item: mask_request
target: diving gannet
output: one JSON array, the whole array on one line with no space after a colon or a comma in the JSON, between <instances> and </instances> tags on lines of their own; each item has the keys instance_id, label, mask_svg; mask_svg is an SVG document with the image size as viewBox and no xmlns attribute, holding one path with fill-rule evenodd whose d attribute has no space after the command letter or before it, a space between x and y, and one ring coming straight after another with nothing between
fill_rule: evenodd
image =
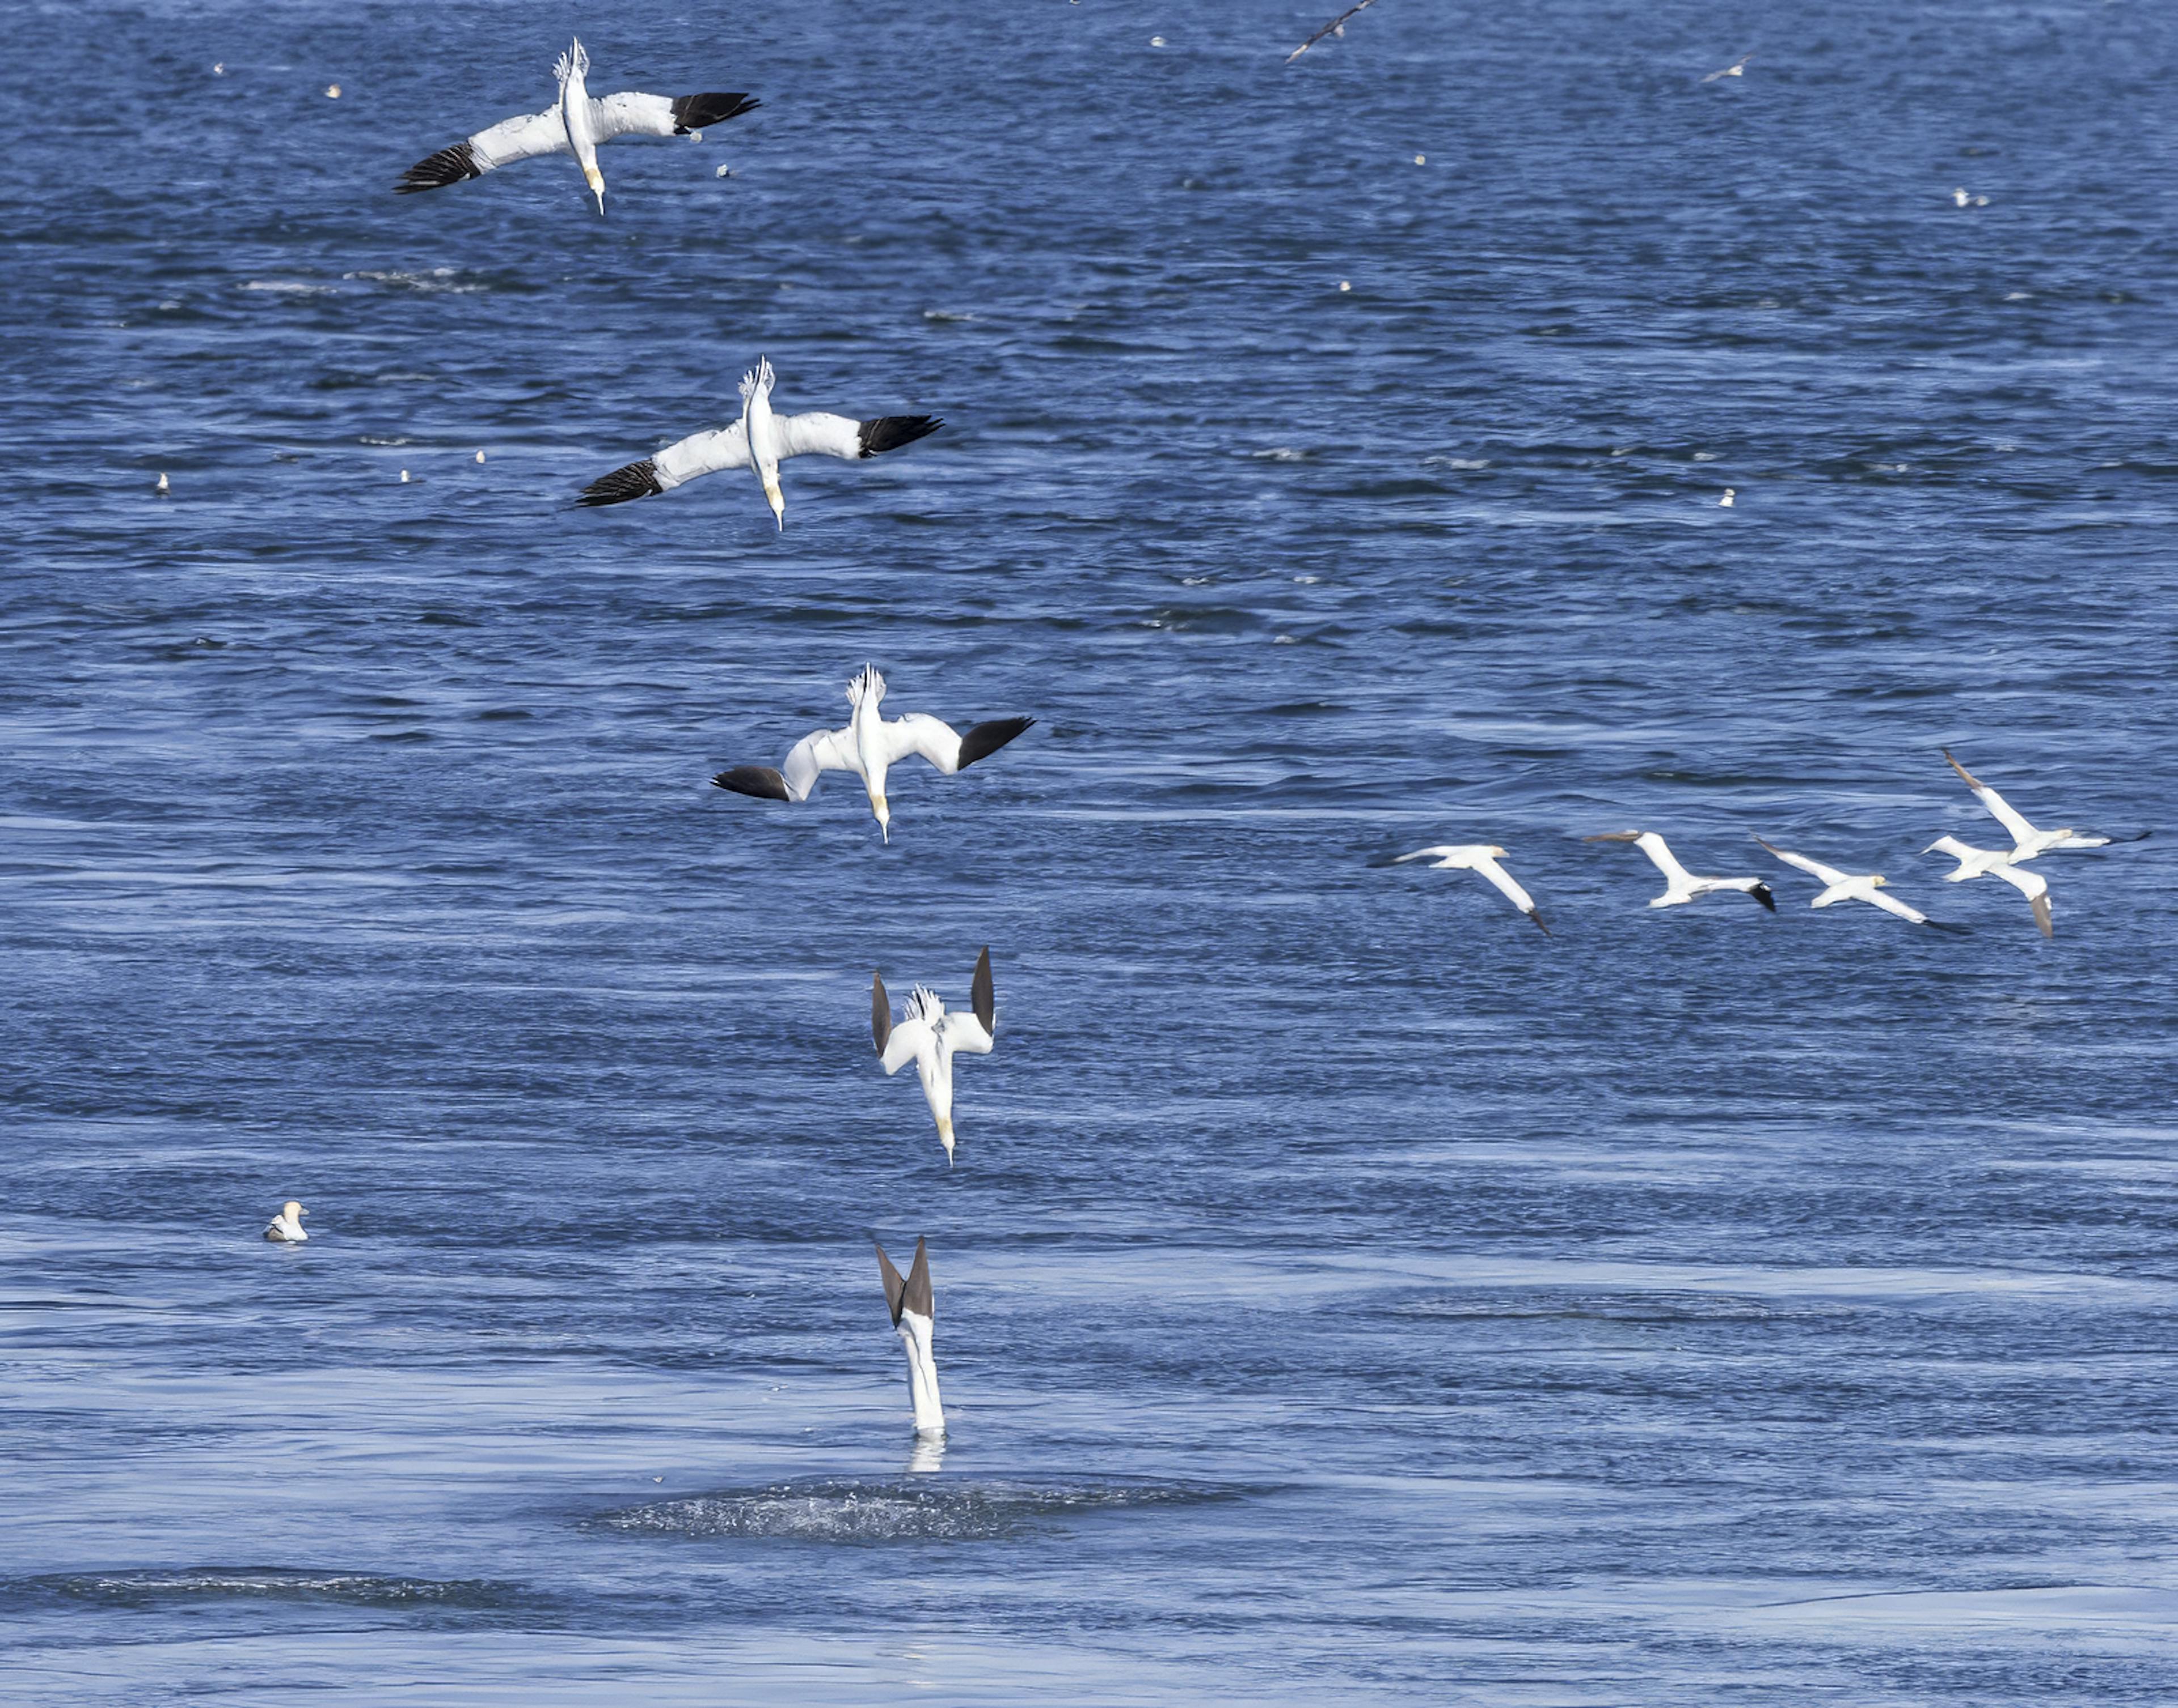
<instances>
[{"instance_id":1,"label":"diving gannet","mask_svg":"<svg viewBox=\"0 0 2178 1708\"><path fill-rule=\"evenodd\" d=\"M846 685L851 708L850 724L841 729L813 731L792 748L781 771L756 765L741 765L713 776L713 785L741 794L794 802L807 799L824 771L843 769L862 778L884 839L889 843L889 808L886 793L888 767L912 755L925 758L944 775L953 775L999 750L1034 724L1034 718L1010 718L975 724L962 736L935 717L913 712L887 722L878 710L888 688L874 664L867 664Z\"/></svg>"},{"instance_id":2,"label":"diving gannet","mask_svg":"<svg viewBox=\"0 0 2178 1708\"><path fill-rule=\"evenodd\" d=\"M730 428L689 436L646 459L623 467L591 483L577 502L595 508L661 494L709 472L753 466L780 531L784 532L784 502L778 478L778 463L796 456L820 453L851 461L866 459L914 442L942 427L942 419L931 415L890 416L860 421L821 412L783 417L773 414L769 400L775 377L768 359L760 358L758 367L742 380L742 419Z\"/></svg>"},{"instance_id":3,"label":"diving gannet","mask_svg":"<svg viewBox=\"0 0 2178 1708\"><path fill-rule=\"evenodd\" d=\"M1999 877L2019 889L2030 902L2037 925L2046 938L2054 935L2047 882L2038 873L2020 870L2015 864L2016 852L1980 850L1947 835L1929 845L1923 853L1941 852L1951 855L1960 863L1956 870L1945 875L1945 881L1958 882L1988 876Z\"/></svg>"},{"instance_id":4,"label":"diving gannet","mask_svg":"<svg viewBox=\"0 0 2178 1708\"><path fill-rule=\"evenodd\" d=\"M395 193L413 194L473 178L515 161L546 154L572 152L603 216L605 183L596 162L596 146L623 135L670 136L695 134L747 112L760 104L747 94L710 92L674 97L624 91L593 100L584 86L589 58L577 38L554 67L561 93L555 105L541 112L511 118L436 152L406 171Z\"/></svg>"},{"instance_id":5,"label":"diving gannet","mask_svg":"<svg viewBox=\"0 0 2178 1708\"><path fill-rule=\"evenodd\" d=\"M895 1026L881 973L873 973L872 992L872 1032L874 1046L888 1077L913 1060L950 1167L953 1164L955 1139L952 1118L954 1055L962 1052L988 1055L994 1046L995 1021L994 994L988 947L984 947L977 963L971 984L971 1012L947 1011L938 994L920 984L912 989L904 1018Z\"/></svg>"},{"instance_id":6,"label":"diving gannet","mask_svg":"<svg viewBox=\"0 0 2178 1708\"><path fill-rule=\"evenodd\" d=\"M1358 3L1354 4L1328 24L1317 30L1289 57L1285 63L1290 64L1304 54L1318 41L1327 36L1343 39L1346 21L1372 3L1375 0L1358 0Z\"/></svg>"},{"instance_id":7,"label":"diving gannet","mask_svg":"<svg viewBox=\"0 0 2178 1708\"><path fill-rule=\"evenodd\" d=\"M1880 892L1888 881L1880 875L1852 876L1810 858L1781 849L1758 836L1754 839L1781 860L1814 877L1826 887L1809 904L1814 908L1825 908L1842 900L1860 900L1915 924L1935 924L1918 911Z\"/></svg>"},{"instance_id":8,"label":"diving gannet","mask_svg":"<svg viewBox=\"0 0 2178 1708\"><path fill-rule=\"evenodd\" d=\"M307 1241L309 1236L301 1225L301 1220L309 1213L296 1201L288 1201L282 1207L279 1214L265 1230L265 1240L276 1242L297 1243Z\"/></svg>"},{"instance_id":9,"label":"diving gannet","mask_svg":"<svg viewBox=\"0 0 2178 1708\"><path fill-rule=\"evenodd\" d=\"M2029 861L2045 850L2078 849L2106 846L2118 841L2143 840L2148 832L2121 838L2078 832L2068 827L2051 831L2038 830L2006 801L1995 789L1978 781L1945 749L1944 756L1984 806L2012 837L2014 846L2007 858L2016 862Z\"/></svg>"},{"instance_id":10,"label":"diving gannet","mask_svg":"<svg viewBox=\"0 0 2178 1708\"><path fill-rule=\"evenodd\" d=\"M1743 76L1743 68L1755 55L1751 52L1743 56L1732 65L1721 70L1710 74L1700 80L1705 85L1728 77L1738 78Z\"/></svg>"},{"instance_id":11,"label":"diving gannet","mask_svg":"<svg viewBox=\"0 0 2178 1708\"><path fill-rule=\"evenodd\" d=\"M1745 892L1773 913L1776 906L1772 892L1764 881L1754 877L1730 878L1697 876L1688 872L1676 859L1661 836L1655 832L1630 831L1587 837L1586 842L1629 841L1640 849L1666 877L1666 892L1647 903L1651 909L1687 904L1703 895L1722 891Z\"/></svg>"},{"instance_id":12,"label":"diving gannet","mask_svg":"<svg viewBox=\"0 0 2178 1708\"><path fill-rule=\"evenodd\" d=\"M1507 856L1507 851L1494 845L1439 845L1394 857L1393 865L1421 859L1431 859L1431 869L1469 870L1477 872L1511 902L1515 909L1549 935L1548 928L1540 918L1535 902L1530 895L1497 862Z\"/></svg>"},{"instance_id":13,"label":"diving gannet","mask_svg":"<svg viewBox=\"0 0 2178 1708\"><path fill-rule=\"evenodd\" d=\"M944 1436L945 1428L932 1342L934 1318L934 1301L925 1240L919 1237L911 1271L904 1281L879 1243L874 1241L891 1319L906 1352L915 1428L918 1436Z\"/></svg>"}]
</instances>

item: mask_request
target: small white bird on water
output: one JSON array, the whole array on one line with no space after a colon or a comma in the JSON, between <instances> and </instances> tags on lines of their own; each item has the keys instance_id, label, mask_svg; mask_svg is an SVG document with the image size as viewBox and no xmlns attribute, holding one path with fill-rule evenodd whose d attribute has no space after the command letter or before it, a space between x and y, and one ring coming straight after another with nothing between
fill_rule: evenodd
<instances>
[{"instance_id":1,"label":"small white bird on water","mask_svg":"<svg viewBox=\"0 0 2178 1708\"><path fill-rule=\"evenodd\" d=\"M889 843L889 807L885 787L889 767L912 755L926 759L944 775L952 776L1006 745L1035 723L1033 718L1010 718L974 724L964 736L935 717L913 712L887 721L878 712L888 686L874 664L867 664L847 685L846 696L853 709L848 727L810 733L791 749L782 771L756 765L740 765L712 777L713 785L743 795L793 802L807 799L824 771L843 770L861 777L884 839Z\"/></svg>"},{"instance_id":2,"label":"small white bird on water","mask_svg":"<svg viewBox=\"0 0 2178 1708\"><path fill-rule=\"evenodd\" d=\"M1956 870L1945 875L1945 881L1959 882L1985 876L1996 876L2018 888L2030 903L2036 922L2044 937L2055 936L2047 882L2038 873L2020 870L2013 864L2016 855L2013 852L1982 850L1947 835L1929 845L1923 853L1941 852L1951 855L1960 863Z\"/></svg>"},{"instance_id":3,"label":"small white bird on water","mask_svg":"<svg viewBox=\"0 0 2178 1708\"><path fill-rule=\"evenodd\" d=\"M1734 507L1736 493L1734 488L1727 488L1718 502L1720 507Z\"/></svg>"},{"instance_id":4,"label":"small white bird on water","mask_svg":"<svg viewBox=\"0 0 2178 1708\"><path fill-rule=\"evenodd\" d=\"M783 532L785 505L777 473L780 462L799 455L822 454L849 461L866 459L916 441L943 426L941 418L930 415L891 416L859 421L833 414L815 412L782 418L774 413L769 401L775 379L768 359L760 358L757 369L745 375L740 388L744 412L741 421L725 429L692 435L643 460L623 467L591 483L577 501L586 507L610 505L666 492L692 479L721 470L753 467L780 530Z\"/></svg>"},{"instance_id":5,"label":"small white bird on water","mask_svg":"<svg viewBox=\"0 0 2178 1708\"><path fill-rule=\"evenodd\" d=\"M2012 837L2014 846L2007 858L2015 863L2031 860L2044 851L2055 849L2083 849L2107 846L2117 841L2143 840L2149 832L2122 838L2080 832L2068 827L2046 832L2034 827L1994 789L1978 781L1945 749L1944 756L1984 805Z\"/></svg>"},{"instance_id":6,"label":"small white bird on water","mask_svg":"<svg viewBox=\"0 0 2178 1708\"><path fill-rule=\"evenodd\" d=\"M1809 903L1814 909L1826 908L1843 900L1863 901L1914 924L1934 925L1928 917L1892 897L1880 892L1889 881L1880 875L1850 875L1805 856L1781 849L1758 836L1755 840L1778 859L1820 881L1826 887Z\"/></svg>"},{"instance_id":7,"label":"small white bird on water","mask_svg":"<svg viewBox=\"0 0 2178 1708\"><path fill-rule=\"evenodd\" d=\"M909 1274L904 1280L880 1245L874 1241L891 1320L906 1350L915 1428L918 1436L943 1437L945 1427L933 1348L934 1301L925 1239L919 1238Z\"/></svg>"},{"instance_id":8,"label":"small white bird on water","mask_svg":"<svg viewBox=\"0 0 2178 1708\"><path fill-rule=\"evenodd\" d=\"M1719 892L1730 891L1748 893L1772 913L1776 906L1770 887L1756 877L1699 877L1687 871L1674 857L1662 837L1655 832L1630 831L1587 837L1586 842L1630 842L1643 851L1666 876L1666 892L1647 903L1651 909L1688 904L1701 896Z\"/></svg>"},{"instance_id":9,"label":"small white bird on water","mask_svg":"<svg viewBox=\"0 0 2178 1708\"><path fill-rule=\"evenodd\" d=\"M1956 188L1952 194L1955 205L1962 209L1972 206L1987 206L1990 199L1986 194L1971 195L1964 188Z\"/></svg>"},{"instance_id":10,"label":"small white bird on water","mask_svg":"<svg viewBox=\"0 0 2178 1708\"><path fill-rule=\"evenodd\" d=\"M154 492L161 494L167 494L170 491L168 475L164 472L160 472Z\"/></svg>"},{"instance_id":11,"label":"small white bird on water","mask_svg":"<svg viewBox=\"0 0 2178 1708\"><path fill-rule=\"evenodd\" d=\"M980 954L971 982L971 1012L947 1011L936 992L919 984L911 991L905 1018L895 1026L880 973L873 973L872 996L872 1039L888 1077L913 1060L950 1168L953 1165L955 1138L953 1121L953 1057L958 1053L988 1054L994 1047L995 1003L988 947Z\"/></svg>"},{"instance_id":12,"label":"small white bird on water","mask_svg":"<svg viewBox=\"0 0 2178 1708\"><path fill-rule=\"evenodd\" d=\"M1751 52L1743 56L1732 65L1721 70L1709 74L1701 79L1702 84L1709 84L1727 77L1738 78L1743 77L1744 68L1755 55Z\"/></svg>"},{"instance_id":13,"label":"small white bird on water","mask_svg":"<svg viewBox=\"0 0 2178 1708\"><path fill-rule=\"evenodd\" d=\"M1548 928L1541 919L1533 898L1497 862L1508 856L1501 846L1474 844L1436 846L1395 857L1393 865L1429 858L1432 869L1471 870L1482 876L1512 903L1515 909L1550 936Z\"/></svg>"},{"instance_id":14,"label":"small white bird on water","mask_svg":"<svg viewBox=\"0 0 2178 1708\"><path fill-rule=\"evenodd\" d=\"M264 1238L272 1242L297 1243L307 1241L309 1236L301 1225L302 1220L309 1213L296 1201L287 1201L276 1217L265 1231Z\"/></svg>"},{"instance_id":15,"label":"small white bird on water","mask_svg":"<svg viewBox=\"0 0 2178 1708\"><path fill-rule=\"evenodd\" d=\"M416 194L473 178L518 160L560 152L572 154L603 216L605 183L596 161L596 146L621 136L691 134L749 111L760 104L747 94L710 92L674 97L624 91L593 100L585 89L589 58L577 38L554 67L561 93L555 105L540 112L509 119L436 152L408 169L395 188L397 194Z\"/></svg>"}]
</instances>

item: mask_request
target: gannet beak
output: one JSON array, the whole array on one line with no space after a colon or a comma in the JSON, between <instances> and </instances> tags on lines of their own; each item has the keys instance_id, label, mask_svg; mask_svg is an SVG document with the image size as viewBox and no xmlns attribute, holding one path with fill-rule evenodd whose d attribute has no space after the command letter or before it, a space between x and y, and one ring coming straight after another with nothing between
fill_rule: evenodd
<instances>
[{"instance_id":1,"label":"gannet beak","mask_svg":"<svg viewBox=\"0 0 2178 1708\"><path fill-rule=\"evenodd\" d=\"M784 532L784 501L775 476L768 476L763 481L763 488L768 504L774 513L779 532Z\"/></svg>"},{"instance_id":2,"label":"gannet beak","mask_svg":"<svg viewBox=\"0 0 2178 1708\"><path fill-rule=\"evenodd\" d=\"M596 199L599 211L602 217L605 212L605 184L601 172L594 168L586 169L585 176L589 188Z\"/></svg>"},{"instance_id":3,"label":"gannet beak","mask_svg":"<svg viewBox=\"0 0 2178 1708\"><path fill-rule=\"evenodd\" d=\"M889 804L884 797L879 797L873 804L876 816L879 824L884 842L889 845Z\"/></svg>"}]
</instances>

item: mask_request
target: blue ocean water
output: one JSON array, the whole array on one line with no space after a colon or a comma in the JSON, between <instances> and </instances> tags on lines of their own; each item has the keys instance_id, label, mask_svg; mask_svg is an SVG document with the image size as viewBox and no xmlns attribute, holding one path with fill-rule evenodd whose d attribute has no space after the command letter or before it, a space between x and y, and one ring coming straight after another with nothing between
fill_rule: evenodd
<instances>
[{"instance_id":1,"label":"blue ocean water","mask_svg":"<svg viewBox=\"0 0 2178 1708\"><path fill-rule=\"evenodd\" d=\"M2149 3L1376 5L1289 69L1329 1L859 7L110 4L17 4L0 80L19 125L0 184L0 968L7 1183L0 1228L0 1675L9 1703L1457 1702L1469 1705L2168 1702L2178 1687L2178 1169L2172 841L2178 14ZM749 90L764 106L702 139L614 144L602 221L565 160L397 199L411 161L551 95L550 63L579 29L599 90ZM783 535L745 473L599 512L571 506L585 481L738 412L736 381L768 354L785 407L943 414L940 434L864 466L790 464ZM845 679L868 659L902 710L1042 721L960 778L896 772L889 847L849 779L795 809L726 796L705 779L845 718ZM998 1050L960 1067L960 1165L949 1172L919 1094L869 1054L869 973L960 1000L988 942L1002 1012ZM2001 836L1940 757L1946 745L2033 819L2153 838L2044 858L2055 937L1999 881L1948 887L1929 841ZM870 1241L931 1241L949 1439L918 1456ZM1649 911L1658 875L1598 832L1657 828L1696 870L1765 875L1779 899ZM1864 872L1967 935L1830 909L1754 834ZM1551 926L1546 938L1471 876L1371 863L1442 841L1499 843ZM307 1247L258 1238L286 1197L313 1210Z\"/></svg>"}]
</instances>

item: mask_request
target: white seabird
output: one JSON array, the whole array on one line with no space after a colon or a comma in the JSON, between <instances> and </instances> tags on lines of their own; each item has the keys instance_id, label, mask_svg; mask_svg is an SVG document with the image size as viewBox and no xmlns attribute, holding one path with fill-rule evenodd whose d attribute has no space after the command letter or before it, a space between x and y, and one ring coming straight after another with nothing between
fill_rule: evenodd
<instances>
[{"instance_id":1,"label":"white seabird","mask_svg":"<svg viewBox=\"0 0 2178 1708\"><path fill-rule=\"evenodd\" d=\"M2035 828L1994 789L1978 781L1945 749L1944 756L1982 803L2012 837L2014 846L2007 859L2018 862L2031 860L2044 851L2055 849L2082 849L2107 846L2116 841L2143 840L2148 832L2122 838L2079 832L2069 827L2047 832Z\"/></svg>"},{"instance_id":2,"label":"white seabird","mask_svg":"<svg viewBox=\"0 0 2178 1708\"><path fill-rule=\"evenodd\" d=\"M1507 850L1493 845L1439 845L1394 857L1393 864L1430 858L1432 869L1466 870L1477 872L1511 902L1515 909L1549 935L1548 928L1541 919L1533 898L1497 862L1507 857Z\"/></svg>"},{"instance_id":3,"label":"white seabird","mask_svg":"<svg viewBox=\"0 0 2178 1708\"><path fill-rule=\"evenodd\" d=\"M1704 85L1728 77L1743 77L1744 67L1756 56L1751 52L1743 56L1732 65L1721 70L1705 75L1701 80Z\"/></svg>"},{"instance_id":4,"label":"white seabird","mask_svg":"<svg viewBox=\"0 0 2178 1708\"><path fill-rule=\"evenodd\" d=\"M1316 32L1289 56L1285 63L1290 64L1304 54L1318 41L1327 36L1343 39L1346 22L1360 12L1374 3L1374 0L1359 0L1355 3Z\"/></svg>"},{"instance_id":5,"label":"white seabird","mask_svg":"<svg viewBox=\"0 0 2178 1708\"><path fill-rule=\"evenodd\" d=\"M951 776L1004 747L1035 723L1034 718L1012 717L975 724L963 735L935 717L914 712L888 721L878 711L888 688L874 664L867 664L848 683L846 693L852 709L850 723L841 729L813 731L791 750L782 771L755 765L739 765L711 778L714 786L744 795L793 802L807 799L823 771L839 770L853 772L862 779L883 837L889 843L889 808L886 793L888 767L912 755L927 759L941 774Z\"/></svg>"},{"instance_id":6,"label":"white seabird","mask_svg":"<svg viewBox=\"0 0 2178 1708\"><path fill-rule=\"evenodd\" d=\"M577 501L586 507L609 505L660 494L712 472L753 467L780 530L784 531L784 503L777 477L779 462L800 455L823 454L849 461L864 460L913 442L937 430L944 422L932 415L889 416L859 421L831 413L813 412L780 418L773 412L769 401L775 378L768 359L760 358L758 368L744 376L739 389L744 409L742 420L727 428L692 435L643 460L623 467L591 483Z\"/></svg>"},{"instance_id":7,"label":"white seabird","mask_svg":"<svg viewBox=\"0 0 2178 1708\"><path fill-rule=\"evenodd\" d=\"M873 1044L889 1077L912 1059L950 1167L953 1164L955 1139L953 1121L953 1057L958 1053L990 1054L994 1046L995 1021L994 993L988 947L979 955L971 982L971 1012L947 1011L941 999L928 987L918 985L911 991L905 1018L895 1026L881 973L873 973L872 1026Z\"/></svg>"},{"instance_id":8,"label":"white seabird","mask_svg":"<svg viewBox=\"0 0 2178 1708\"><path fill-rule=\"evenodd\" d=\"M1929 846L1923 853L1941 852L1951 855L1960 863L1956 870L1945 875L1945 881L1958 882L1988 876L1999 877L2019 889L2030 903L2037 925L2046 938L2054 935L2047 882L2038 873L2020 870L2014 863L2017 852L1980 850L1946 834Z\"/></svg>"},{"instance_id":9,"label":"white seabird","mask_svg":"<svg viewBox=\"0 0 2178 1708\"><path fill-rule=\"evenodd\" d=\"M904 1281L879 1243L875 1243L891 1319L906 1350L915 1428L918 1436L944 1436L945 1428L933 1346L934 1300L925 1240L919 1237L910 1273Z\"/></svg>"},{"instance_id":10,"label":"white seabird","mask_svg":"<svg viewBox=\"0 0 2178 1708\"><path fill-rule=\"evenodd\" d=\"M307 1241L309 1236L301 1225L302 1219L309 1213L296 1201L287 1201L276 1217L265 1231L264 1239L276 1242L298 1243Z\"/></svg>"},{"instance_id":11,"label":"white seabird","mask_svg":"<svg viewBox=\"0 0 2178 1708\"><path fill-rule=\"evenodd\" d=\"M1880 875L1850 875L1803 855L1782 849L1757 836L1754 839L1779 859L1816 878L1826 887L1809 904L1814 908L1825 908L1841 901L1855 900L1863 901L1913 923L1934 925L1926 915L1880 891L1888 881Z\"/></svg>"},{"instance_id":12,"label":"white seabird","mask_svg":"<svg viewBox=\"0 0 2178 1708\"><path fill-rule=\"evenodd\" d=\"M525 158L566 151L573 155L603 216L605 183L596 162L596 146L623 135L669 136L693 134L747 112L760 103L743 92L709 92L676 97L624 91L593 100L586 90L588 56L577 38L555 65L561 95L554 106L539 113L510 118L435 153L407 169L395 193L413 194L451 185Z\"/></svg>"},{"instance_id":13,"label":"white seabird","mask_svg":"<svg viewBox=\"0 0 2178 1708\"><path fill-rule=\"evenodd\" d=\"M1628 841L1641 849L1665 876L1667 886L1665 893L1647 903L1651 909L1687 904L1704 895L1724 890L1746 892L1773 913L1776 906L1770 887L1756 877L1699 877L1687 871L1674 857L1662 837L1656 832L1629 831L1587 837L1586 842Z\"/></svg>"}]
</instances>

